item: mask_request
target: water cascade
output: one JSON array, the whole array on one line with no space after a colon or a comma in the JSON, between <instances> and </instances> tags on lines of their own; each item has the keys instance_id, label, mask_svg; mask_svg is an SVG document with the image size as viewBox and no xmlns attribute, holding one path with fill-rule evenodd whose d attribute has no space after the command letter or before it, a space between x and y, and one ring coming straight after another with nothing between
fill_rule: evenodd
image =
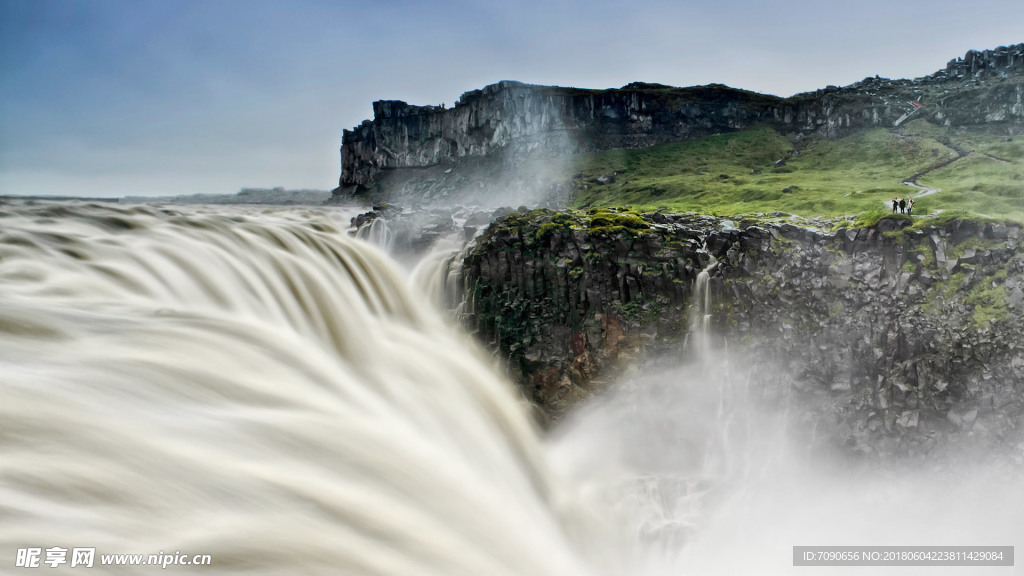
<instances>
[{"instance_id":1,"label":"water cascade","mask_svg":"<svg viewBox=\"0 0 1024 576\"><path fill-rule=\"evenodd\" d=\"M91 205L7 204L0 218L0 487L5 520L0 526L0 552L9 568L19 547L94 547L98 554L151 554L174 551L212 555L211 573L234 571L258 574L519 575L588 573L577 545L595 522L574 506L568 491L548 473L539 439L519 400L473 343L450 327L428 303L406 287L405 279L382 253L347 236L334 220L315 210L121 208ZM153 566L117 567L116 574L152 573Z\"/></svg>"},{"instance_id":2,"label":"water cascade","mask_svg":"<svg viewBox=\"0 0 1024 576\"><path fill-rule=\"evenodd\" d=\"M710 329L712 314L712 301L710 285L711 274L718 265L717 259L708 253L709 262L697 275L694 281L691 296L689 330L684 341L684 348L703 361L709 360L711 342Z\"/></svg>"},{"instance_id":3,"label":"water cascade","mask_svg":"<svg viewBox=\"0 0 1024 576\"><path fill-rule=\"evenodd\" d=\"M445 238L434 243L427 252L413 267L410 278L414 287L426 295L431 302L440 309L451 311L457 319L464 313L466 296L461 277L463 243L451 238Z\"/></svg>"},{"instance_id":4,"label":"water cascade","mask_svg":"<svg viewBox=\"0 0 1024 576\"><path fill-rule=\"evenodd\" d=\"M370 221L360 226L356 232L357 237L368 241L386 251L390 251L394 242L394 235L390 228L386 218L374 218Z\"/></svg>"},{"instance_id":5,"label":"water cascade","mask_svg":"<svg viewBox=\"0 0 1024 576\"><path fill-rule=\"evenodd\" d=\"M690 336L694 353L653 359L564 420L545 440L540 437L522 401L484 352L433 306L459 296L457 245L438 245L409 278L377 247L348 237L346 217L327 209L117 207L79 204L8 203L0 208L0 561L12 567L17 549L92 547L99 554L152 554L175 551L212 556L207 573L409 575L551 575L804 574L790 559L793 545L1010 545L1024 541L1024 491L1019 468L1000 470L975 454L966 468L953 459L913 470L849 461L815 448L807 414L816 410L814 391L794 391L784 358L744 357L741 338L728 356L708 338L712 260L695 279ZM911 574L914 568L813 569L815 574ZM153 566L97 567L96 573L145 574ZM948 568L942 574L973 574L976 568ZM985 569L994 576L1012 573L1011 567Z\"/></svg>"}]
</instances>

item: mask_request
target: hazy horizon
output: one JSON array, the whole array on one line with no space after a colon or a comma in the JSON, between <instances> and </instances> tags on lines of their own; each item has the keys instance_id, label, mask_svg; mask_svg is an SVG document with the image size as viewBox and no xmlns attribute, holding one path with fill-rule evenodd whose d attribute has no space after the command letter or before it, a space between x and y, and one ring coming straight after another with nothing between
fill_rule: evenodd
<instances>
[{"instance_id":1,"label":"hazy horizon","mask_svg":"<svg viewBox=\"0 0 1024 576\"><path fill-rule=\"evenodd\" d=\"M595 5L577 0L507 5L470 0L431 6L402 0L379 2L289 2L221 0L212 2L51 0L46 2L0 1L0 194L115 197L128 195L233 194L243 188L331 189L338 184L340 134L372 116L371 102L390 98L420 105L455 102L461 94L502 80L597 89L620 87L636 80L685 87L713 83L782 96L853 83L866 77L913 78L933 73L969 50L982 50L1023 41L1024 2L1005 0L980 0L967 9L950 1L866 2L832 9L806 0L780 7L754 2L652 2L643 8L618 0Z\"/></svg>"}]
</instances>

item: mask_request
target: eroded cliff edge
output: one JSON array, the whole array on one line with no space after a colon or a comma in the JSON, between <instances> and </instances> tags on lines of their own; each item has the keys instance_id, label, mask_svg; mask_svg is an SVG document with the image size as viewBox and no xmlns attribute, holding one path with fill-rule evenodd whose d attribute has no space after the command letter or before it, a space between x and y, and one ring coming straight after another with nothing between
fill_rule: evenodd
<instances>
[{"instance_id":1,"label":"eroded cliff edge","mask_svg":"<svg viewBox=\"0 0 1024 576\"><path fill-rule=\"evenodd\" d=\"M336 201L366 198L374 202L409 198L415 201L464 200L466 195L494 199L493 205L526 203L539 197L558 197L568 169L554 160L583 151L644 147L766 125L784 134L836 138L867 127L897 126L910 119L923 118L940 126L978 129L1010 135L1024 133L1024 43L992 50L971 51L934 74L913 80L891 80L874 77L842 88L832 86L813 92L782 98L716 85L682 88L636 82L618 89L598 90L530 85L506 81L465 93L453 107L411 105L401 101L375 101L373 118L342 134L340 186L333 193Z\"/></svg>"},{"instance_id":2,"label":"eroded cliff edge","mask_svg":"<svg viewBox=\"0 0 1024 576\"><path fill-rule=\"evenodd\" d=\"M888 218L862 229L849 222L816 222L784 216L734 219L599 209L587 212L538 210L512 213L489 227L465 257L462 271L471 306L467 322L482 340L500 351L528 397L555 418L620 376L622 371L668 355L685 360L696 312L707 315L716 353L760 364L777 385L816 402L830 441L854 452L878 455L925 455L951 438L983 442L1019 460L1024 454L1024 256L1019 251L1020 225L959 220ZM693 294L701 270L709 270L710 304Z\"/></svg>"}]
</instances>

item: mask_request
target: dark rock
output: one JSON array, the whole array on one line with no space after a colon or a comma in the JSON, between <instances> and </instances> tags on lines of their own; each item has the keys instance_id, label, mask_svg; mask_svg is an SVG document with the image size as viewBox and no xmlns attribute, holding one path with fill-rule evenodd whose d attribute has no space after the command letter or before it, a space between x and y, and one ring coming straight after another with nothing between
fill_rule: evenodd
<instances>
[{"instance_id":1,"label":"dark rock","mask_svg":"<svg viewBox=\"0 0 1024 576\"><path fill-rule=\"evenodd\" d=\"M343 132L341 154L342 171L335 198L353 197L434 199L471 194L498 199L510 187L530 186L545 197L562 198L574 179L571 163L545 170L557 158L589 151L647 147L663 143L689 140L766 125L782 133L799 133L795 145L811 135L835 138L866 128L896 125L912 116L941 126L978 128L1005 133L1019 133L1024 127L1024 108L1021 104L1024 44L969 54L946 65L946 70L915 80L886 80L869 78L855 84L781 98L717 85L677 88L634 82L619 89L593 90L530 85L505 81L463 94L454 108L412 105L394 100L374 102L374 118ZM999 77L1003 74L1008 78L985 86L976 81ZM777 169L785 164L784 157L774 164ZM912 102L925 103L920 110Z\"/></svg>"},{"instance_id":2,"label":"dark rock","mask_svg":"<svg viewBox=\"0 0 1024 576\"><path fill-rule=\"evenodd\" d=\"M1021 432L1007 423L1024 420L1024 403L1011 401L1024 376L1024 259L1002 239L979 239L977 223L952 220L930 234L884 235L907 225L902 218L883 219L874 228L833 233L796 219L783 223L741 221L738 226L711 217L660 213L645 215L652 228L592 234L585 213L532 212L512 215L491 225L462 264L464 285L473 287L471 313L466 319L472 331L506 357L513 374L546 413L554 419L639 359L663 351L678 356L689 329L693 281L718 256L710 283L714 301L710 319L713 334L728 335L730 353L768 365L784 362L789 386L822 405L806 419L821 420L821 430L863 427L851 449L877 455L904 453L969 431L974 441L1006 445L1005 439ZM958 265L965 276L950 277L944 264L919 255L937 248L963 254ZM991 277L1005 272L1006 307L985 300ZM535 242L539 229L563 221L564 233L549 232L552 242ZM999 417L977 408L977 398L1003 406ZM1019 225L1007 227L1007 235L1019 234ZM970 241L970 249L958 244L957 237Z\"/></svg>"}]
</instances>

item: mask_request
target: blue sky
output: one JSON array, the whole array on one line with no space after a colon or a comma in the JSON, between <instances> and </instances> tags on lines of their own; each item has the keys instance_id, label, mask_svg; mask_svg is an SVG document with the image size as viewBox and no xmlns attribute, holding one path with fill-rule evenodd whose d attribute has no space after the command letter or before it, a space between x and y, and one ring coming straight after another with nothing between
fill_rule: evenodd
<instances>
[{"instance_id":1,"label":"blue sky","mask_svg":"<svg viewBox=\"0 0 1024 576\"><path fill-rule=\"evenodd\" d=\"M1024 42L1024 3L1019 0L934 1L902 0L847 2L795 0L783 3L746 0L636 1L530 0L522 2L461 1L189 0L0 0L0 194L62 194L106 196L235 192L242 187L332 188L338 182L340 132L372 116L371 101L396 98L415 104L453 103L461 93L505 79L542 84L608 89L639 80L681 86L716 83L783 96L872 77L909 78L932 73L968 50Z\"/></svg>"}]
</instances>

